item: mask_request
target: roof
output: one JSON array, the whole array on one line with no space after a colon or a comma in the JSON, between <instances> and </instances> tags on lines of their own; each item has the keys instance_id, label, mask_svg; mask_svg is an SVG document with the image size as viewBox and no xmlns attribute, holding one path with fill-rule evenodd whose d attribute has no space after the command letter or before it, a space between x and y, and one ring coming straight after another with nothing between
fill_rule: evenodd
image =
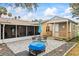
<instances>
[{"instance_id":1,"label":"roof","mask_svg":"<svg viewBox=\"0 0 79 59\"><path fill-rule=\"evenodd\" d=\"M77 24L76 22L67 18L59 17L60 16L56 16L42 23L48 22L46 23L50 23L59 22L66 22L67 21Z\"/></svg>"},{"instance_id":2,"label":"roof","mask_svg":"<svg viewBox=\"0 0 79 59\"><path fill-rule=\"evenodd\" d=\"M38 22L27 21L16 19L4 18L0 18L0 24L4 24L15 25L24 25L33 26L37 26L38 24ZM42 21L42 23L46 23L44 22L50 23L59 22L63 22L67 21L72 22L76 24L78 24L76 22L67 18L59 17L60 16L57 16L53 17L53 18Z\"/></svg>"},{"instance_id":3,"label":"roof","mask_svg":"<svg viewBox=\"0 0 79 59\"><path fill-rule=\"evenodd\" d=\"M0 18L0 24L4 24L17 25L27 25L31 26L38 25L38 22L27 21L21 20L15 19L17 20L13 19L5 18Z\"/></svg>"}]
</instances>

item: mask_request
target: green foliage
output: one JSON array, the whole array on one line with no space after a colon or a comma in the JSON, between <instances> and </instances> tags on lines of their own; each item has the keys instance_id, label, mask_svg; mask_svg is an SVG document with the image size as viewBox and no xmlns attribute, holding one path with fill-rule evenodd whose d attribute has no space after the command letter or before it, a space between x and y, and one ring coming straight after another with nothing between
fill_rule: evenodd
<instances>
[{"instance_id":1,"label":"green foliage","mask_svg":"<svg viewBox=\"0 0 79 59\"><path fill-rule=\"evenodd\" d=\"M4 15L7 14L7 9L4 7L0 7L0 18L3 13Z\"/></svg>"},{"instance_id":2,"label":"green foliage","mask_svg":"<svg viewBox=\"0 0 79 59\"><path fill-rule=\"evenodd\" d=\"M18 16L18 20L19 19L22 17Z\"/></svg>"},{"instance_id":3,"label":"green foliage","mask_svg":"<svg viewBox=\"0 0 79 59\"><path fill-rule=\"evenodd\" d=\"M72 7L72 8L71 12L73 16L71 17L79 17L79 3L72 3L71 2L70 7Z\"/></svg>"},{"instance_id":4,"label":"green foliage","mask_svg":"<svg viewBox=\"0 0 79 59\"><path fill-rule=\"evenodd\" d=\"M79 36L78 37L77 35L76 40L79 41Z\"/></svg>"},{"instance_id":5,"label":"green foliage","mask_svg":"<svg viewBox=\"0 0 79 59\"><path fill-rule=\"evenodd\" d=\"M35 10L36 12L38 5L38 3L15 3L13 4L9 4L12 6L13 5L14 6L15 4L15 8L20 7L27 9L28 11L32 11Z\"/></svg>"},{"instance_id":6,"label":"green foliage","mask_svg":"<svg viewBox=\"0 0 79 59\"><path fill-rule=\"evenodd\" d=\"M8 16L11 17L13 15L10 13L8 13Z\"/></svg>"},{"instance_id":7,"label":"green foliage","mask_svg":"<svg viewBox=\"0 0 79 59\"><path fill-rule=\"evenodd\" d=\"M79 32L77 32L77 36L76 38L79 42Z\"/></svg>"}]
</instances>

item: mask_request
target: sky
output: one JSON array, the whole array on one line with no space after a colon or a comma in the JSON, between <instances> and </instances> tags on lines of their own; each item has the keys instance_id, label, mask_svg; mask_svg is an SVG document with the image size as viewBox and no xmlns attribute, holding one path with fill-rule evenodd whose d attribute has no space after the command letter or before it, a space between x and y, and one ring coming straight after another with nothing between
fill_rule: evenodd
<instances>
[{"instance_id":1,"label":"sky","mask_svg":"<svg viewBox=\"0 0 79 59\"><path fill-rule=\"evenodd\" d=\"M38 6L36 11L26 11L28 10L21 7L13 8L15 6L10 6L9 4L1 3L0 2L0 6L6 7L6 8L8 11L8 13L12 13L13 16L11 17L17 16L21 16L21 19L24 20L29 20L27 19L31 20L36 19L41 19L46 20L51 18L55 16L58 16L72 19L71 9L72 9L69 5L68 3L41 3L37 4L40 6ZM8 16L3 15L1 16L6 18L7 17L8 19Z\"/></svg>"}]
</instances>

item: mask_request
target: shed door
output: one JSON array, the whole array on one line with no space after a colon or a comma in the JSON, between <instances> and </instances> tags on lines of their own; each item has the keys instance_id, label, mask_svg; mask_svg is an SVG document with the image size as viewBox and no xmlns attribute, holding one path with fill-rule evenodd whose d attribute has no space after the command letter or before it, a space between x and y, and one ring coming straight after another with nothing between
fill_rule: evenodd
<instances>
[{"instance_id":1,"label":"shed door","mask_svg":"<svg viewBox=\"0 0 79 59\"><path fill-rule=\"evenodd\" d=\"M54 27L54 36L57 37L59 36L59 24L55 24Z\"/></svg>"}]
</instances>

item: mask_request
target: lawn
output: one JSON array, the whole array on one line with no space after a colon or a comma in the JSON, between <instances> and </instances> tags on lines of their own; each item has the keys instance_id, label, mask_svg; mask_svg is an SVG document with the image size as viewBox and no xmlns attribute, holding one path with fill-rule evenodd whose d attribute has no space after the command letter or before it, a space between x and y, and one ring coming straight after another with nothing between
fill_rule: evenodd
<instances>
[{"instance_id":1,"label":"lawn","mask_svg":"<svg viewBox=\"0 0 79 59\"><path fill-rule=\"evenodd\" d=\"M65 56L79 56L79 41L78 44Z\"/></svg>"}]
</instances>

